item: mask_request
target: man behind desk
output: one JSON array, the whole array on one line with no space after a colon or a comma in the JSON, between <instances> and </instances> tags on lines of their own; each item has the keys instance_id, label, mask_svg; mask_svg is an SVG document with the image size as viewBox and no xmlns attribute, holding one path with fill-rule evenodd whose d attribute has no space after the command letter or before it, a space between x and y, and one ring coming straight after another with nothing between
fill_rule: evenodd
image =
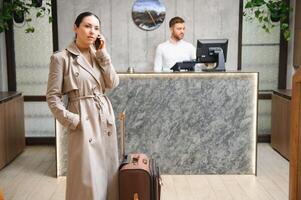
<instances>
[{"instance_id":1,"label":"man behind desk","mask_svg":"<svg viewBox=\"0 0 301 200\"><path fill-rule=\"evenodd\" d=\"M180 17L173 17L169 22L169 24L171 35L169 40L163 43L159 44L156 50L156 52L154 64L154 71L157 72L167 72L171 71L170 68L177 62L188 61L192 60L196 58L196 51L195 47L191 44L183 40L184 36L185 28L185 21Z\"/></svg>"}]
</instances>

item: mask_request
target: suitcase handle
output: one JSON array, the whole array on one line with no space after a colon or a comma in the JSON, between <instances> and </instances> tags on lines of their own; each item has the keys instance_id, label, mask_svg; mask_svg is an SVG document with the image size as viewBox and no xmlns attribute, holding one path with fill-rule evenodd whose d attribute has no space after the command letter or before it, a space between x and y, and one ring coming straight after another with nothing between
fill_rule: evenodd
<instances>
[{"instance_id":1,"label":"suitcase handle","mask_svg":"<svg viewBox=\"0 0 301 200\"><path fill-rule=\"evenodd\" d=\"M127 110L124 110L124 111L119 113L120 126L121 138L121 153L123 159L125 156L125 141L124 143L125 137L125 112Z\"/></svg>"},{"instance_id":2,"label":"suitcase handle","mask_svg":"<svg viewBox=\"0 0 301 200\"><path fill-rule=\"evenodd\" d=\"M132 161L131 162L135 165L137 165L139 160L139 155L137 156L132 157Z\"/></svg>"},{"instance_id":3,"label":"suitcase handle","mask_svg":"<svg viewBox=\"0 0 301 200\"><path fill-rule=\"evenodd\" d=\"M131 159L131 163L134 163L132 164L137 165L138 164L140 159L141 159L139 153L138 155L134 155ZM146 165L148 164L148 160L145 158L143 158L142 161L143 164Z\"/></svg>"}]
</instances>

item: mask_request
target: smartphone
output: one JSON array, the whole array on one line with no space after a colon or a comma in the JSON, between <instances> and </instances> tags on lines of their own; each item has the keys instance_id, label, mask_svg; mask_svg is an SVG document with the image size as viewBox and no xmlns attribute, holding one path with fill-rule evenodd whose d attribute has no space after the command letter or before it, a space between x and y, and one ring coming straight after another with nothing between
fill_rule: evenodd
<instances>
[{"instance_id":1,"label":"smartphone","mask_svg":"<svg viewBox=\"0 0 301 200\"><path fill-rule=\"evenodd\" d=\"M100 37L98 37L95 41L94 45L96 50L100 49L98 48L101 47L103 44L103 39L102 41Z\"/></svg>"}]
</instances>

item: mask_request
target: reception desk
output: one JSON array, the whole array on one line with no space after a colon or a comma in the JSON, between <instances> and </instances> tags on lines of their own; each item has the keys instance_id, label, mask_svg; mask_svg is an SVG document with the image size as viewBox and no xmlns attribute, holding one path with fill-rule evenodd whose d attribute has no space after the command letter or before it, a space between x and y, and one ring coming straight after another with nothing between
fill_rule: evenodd
<instances>
[{"instance_id":1,"label":"reception desk","mask_svg":"<svg viewBox=\"0 0 301 200\"><path fill-rule=\"evenodd\" d=\"M108 93L115 112L117 129L119 134L118 113L126 109L126 143L125 147L126 153L137 152L143 152L153 157L158 163L162 174L256 174L256 160L257 112L258 78L258 73L232 72L204 73L136 73L132 74L120 73L120 86ZM57 129L58 175L66 175L66 136L58 125Z\"/></svg>"}]
</instances>

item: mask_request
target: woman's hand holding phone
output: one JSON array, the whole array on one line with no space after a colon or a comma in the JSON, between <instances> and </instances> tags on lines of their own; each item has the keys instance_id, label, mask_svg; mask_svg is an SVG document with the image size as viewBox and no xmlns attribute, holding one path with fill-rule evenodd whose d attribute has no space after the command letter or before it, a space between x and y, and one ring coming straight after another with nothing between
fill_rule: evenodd
<instances>
[{"instance_id":1,"label":"woman's hand holding phone","mask_svg":"<svg viewBox=\"0 0 301 200\"><path fill-rule=\"evenodd\" d=\"M95 41L94 45L96 50L102 49L105 48L105 42L103 41L105 41L103 36L101 35L99 35Z\"/></svg>"}]
</instances>

